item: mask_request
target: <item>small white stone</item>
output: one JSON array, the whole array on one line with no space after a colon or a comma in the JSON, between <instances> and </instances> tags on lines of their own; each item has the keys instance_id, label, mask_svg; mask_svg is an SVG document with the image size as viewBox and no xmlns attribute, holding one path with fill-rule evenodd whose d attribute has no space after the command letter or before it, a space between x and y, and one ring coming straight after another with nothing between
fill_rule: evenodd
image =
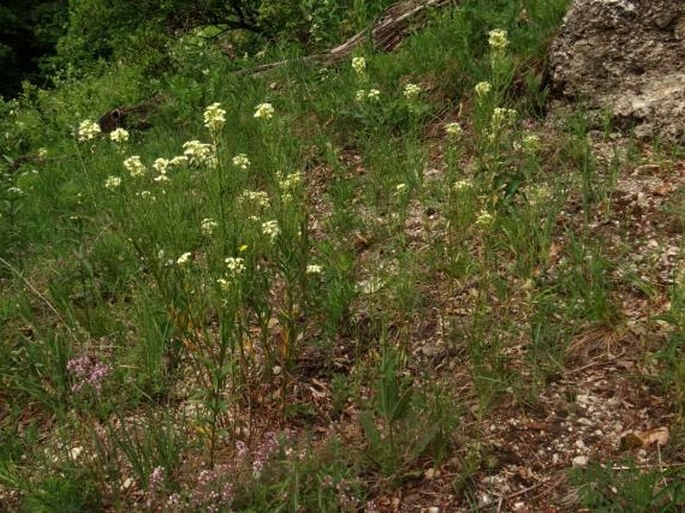
<instances>
[{"instance_id":1,"label":"small white stone","mask_svg":"<svg viewBox=\"0 0 685 513\"><path fill-rule=\"evenodd\" d=\"M572 459L572 465L575 467L583 467L588 465L589 459L587 456L582 455L578 456L577 456Z\"/></svg>"},{"instance_id":2,"label":"small white stone","mask_svg":"<svg viewBox=\"0 0 685 513\"><path fill-rule=\"evenodd\" d=\"M71 459L75 460L79 458L79 457L83 451L83 448L79 446L72 448L69 453Z\"/></svg>"},{"instance_id":3,"label":"small white stone","mask_svg":"<svg viewBox=\"0 0 685 513\"><path fill-rule=\"evenodd\" d=\"M128 490L131 486L133 483L133 479L130 477L128 477L122 484L120 489L123 491Z\"/></svg>"},{"instance_id":4,"label":"small white stone","mask_svg":"<svg viewBox=\"0 0 685 513\"><path fill-rule=\"evenodd\" d=\"M580 394L576 396L576 402L580 405L588 404L589 402L590 397L588 395L584 394Z\"/></svg>"},{"instance_id":5,"label":"small white stone","mask_svg":"<svg viewBox=\"0 0 685 513\"><path fill-rule=\"evenodd\" d=\"M430 481L440 476L440 471L433 468L428 468L424 473L424 475L425 479Z\"/></svg>"}]
</instances>

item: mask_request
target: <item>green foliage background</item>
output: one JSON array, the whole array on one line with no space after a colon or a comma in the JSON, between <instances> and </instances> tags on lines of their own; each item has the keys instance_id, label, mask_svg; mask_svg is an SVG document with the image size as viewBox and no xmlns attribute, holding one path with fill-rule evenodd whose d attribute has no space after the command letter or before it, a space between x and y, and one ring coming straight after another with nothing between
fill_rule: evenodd
<instances>
[{"instance_id":1,"label":"green foliage background","mask_svg":"<svg viewBox=\"0 0 685 513\"><path fill-rule=\"evenodd\" d=\"M4 0L0 6L0 96L11 97L19 90L23 79L38 83L44 81L46 74L46 65L50 57L54 53L57 41L66 28L67 14L67 0Z\"/></svg>"},{"instance_id":2,"label":"green foliage background","mask_svg":"<svg viewBox=\"0 0 685 513\"><path fill-rule=\"evenodd\" d=\"M223 482L236 485L232 511L354 511L424 480L426 470L444 469L445 486L466 505L480 494L478 481L499 471L501 449L480 428L514 405L525 415L566 370L568 345L590 328L618 334L624 325L621 294L638 286L657 303L672 302L669 341L651 335L651 320L637 325L646 335L638 361L663 361L663 374L631 377L639 387L659 387L681 425L685 407L683 282L659 293L655 279L615 273L644 242L614 248L594 228L610 225L619 172L632 172L638 164L660 161L669 177L680 154L652 154L643 162L636 144L607 164L593 155L590 123L581 111L552 128L543 124L545 55L570 0L460 0L454 7L427 11L423 24L390 53L362 45L348 60L326 66L298 60L257 77L235 71L334 46L372 23L391 0L73 0L55 1L9 0L0 7L0 81L6 101L0 101L0 495L11 489L15 501L2 511L128 511L148 500L162 508L173 492L190 499L198 489L209 499ZM652 473L589 466L574 477L581 504L596 511L681 511L682 469L662 473L661 465ZM259 478L245 459L235 472L221 466L245 431L232 411L255 417L249 438L258 453L261 428L294 426L301 438L286 441ZM145 129L131 122L130 140L118 146L107 133L79 142L79 127L115 107L148 105ZM192 139L215 147L217 166L170 168L168 181L152 174L158 161L178 157ZM101 388L73 389L79 378L68 362L83 358L111 367ZM225 111L225 127L207 132L202 112L217 102ZM580 389L569 388L554 408L577 416ZM292 390L310 390L329 389L330 411ZM507 51L493 53L487 41L491 29L507 30ZM422 358L426 333L443 340L445 350ZM490 131L498 107L514 113L511 126ZM131 176L124 162L135 155L150 168L145 176ZM664 450L664 466L683 460L681 440ZM220 477L201 489L199 468L216 465ZM163 467L167 482L158 495L150 485L152 470ZM273 120L256 119L255 108L266 101L275 108ZM329 425L355 428L311 444ZM473 91L480 81L492 82L492 93L482 98ZM228 260L244 260L244 274L229 275ZM568 204L576 211L577 226L560 215ZM247 202L251 192L265 194L270 205ZM363 74L352 69L352 58L366 58ZM249 172L234 162L239 155L250 156ZM283 176L299 176L299 187L284 186ZM685 226L681 200L673 226ZM274 221L281 230L274 238L263 227ZM216 233L204 233L205 221L215 221ZM444 130L455 123L461 136ZM185 511L207 511L196 503Z\"/></svg>"},{"instance_id":3,"label":"green foliage background","mask_svg":"<svg viewBox=\"0 0 685 513\"><path fill-rule=\"evenodd\" d=\"M0 6L0 94L7 99L16 96L22 89L22 80L41 86L54 83L55 77L82 76L114 61L143 64L147 76L157 76L167 70L170 64L167 53L173 41L183 34L191 33L207 39L224 41L224 47L230 47L229 57L258 51L268 46L290 47L296 51L309 50L336 42L356 30L360 30L389 4L390 0L305 0L139 0L9 0Z\"/></svg>"}]
</instances>

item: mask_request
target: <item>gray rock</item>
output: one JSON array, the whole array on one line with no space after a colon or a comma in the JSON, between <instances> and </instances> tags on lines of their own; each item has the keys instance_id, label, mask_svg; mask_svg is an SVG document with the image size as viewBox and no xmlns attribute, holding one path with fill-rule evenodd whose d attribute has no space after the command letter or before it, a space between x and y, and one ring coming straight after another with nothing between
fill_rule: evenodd
<instances>
[{"instance_id":1,"label":"gray rock","mask_svg":"<svg viewBox=\"0 0 685 513\"><path fill-rule=\"evenodd\" d=\"M581 456L577 456L572 459L572 463L573 467L583 467L587 466L589 462L589 458L588 456L580 455Z\"/></svg>"},{"instance_id":2,"label":"gray rock","mask_svg":"<svg viewBox=\"0 0 685 513\"><path fill-rule=\"evenodd\" d=\"M582 101L597 112L610 113L621 128L635 128L638 136L649 137L655 136L685 142L685 0L574 0L565 18L559 33L551 48L550 61L550 75L553 92L558 104Z\"/></svg>"}]
</instances>

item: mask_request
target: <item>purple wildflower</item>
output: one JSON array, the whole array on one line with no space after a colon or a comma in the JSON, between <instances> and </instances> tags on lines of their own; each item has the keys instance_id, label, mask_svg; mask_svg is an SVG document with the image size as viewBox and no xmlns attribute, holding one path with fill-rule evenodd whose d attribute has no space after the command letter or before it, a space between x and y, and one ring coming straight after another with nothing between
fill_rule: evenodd
<instances>
[{"instance_id":1,"label":"purple wildflower","mask_svg":"<svg viewBox=\"0 0 685 513\"><path fill-rule=\"evenodd\" d=\"M278 447L278 441L275 432L266 432L262 442L255 453L252 465L253 474L258 477L263 469L266 462L272 454Z\"/></svg>"},{"instance_id":2,"label":"purple wildflower","mask_svg":"<svg viewBox=\"0 0 685 513\"><path fill-rule=\"evenodd\" d=\"M98 393L101 389L102 384L101 383L105 377L109 375L111 371L111 367L107 365L100 362L97 362L93 368L88 378L88 382Z\"/></svg>"},{"instance_id":3,"label":"purple wildflower","mask_svg":"<svg viewBox=\"0 0 685 513\"><path fill-rule=\"evenodd\" d=\"M150 507L155 501L163 484L164 480L164 469L160 466L156 466L152 471L148 478L147 501L147 506Z\"/></svg>"},{"instance_id":4,"label":"purple wildflower","mask_svg":"<svg viewBox=\"0 0 685 513\"><path fill-rule=\"evenodd\" d=\"M77 380L72 386L72 391L76 392L81 390L87 384L91 386L96 392L101 392L102 382L111 372L111 367L101 362L94 363L90 358L86 356L68 360L66 367L68 372L74 376Z\"/></svg>"},{"instance_id":5,"label":"purple wildflower","mask_svg":"<svg viewBox=\"0 0 685 513\"><path fill-rule=\"evenodd\" d=\"M240 440L239 440L235 443L235 447L238 457L243 457L247 454L248 450L247 446L244 441Z\"/></svg>"},{"instance_id":6,"label":"purple wildflower","mask_svg":"<svg viewBox=\"0 0 685 513\"><path fill-rule=\"evenodd\" d=\"M195 487L190 493L191 502L196 511L203 510L208 513L224 511L226 506L230 506L235 496L233 484L225 480L227 476L232 475L232 468L229 466L219 466L212 470L202 470L198 475Z\"/></svg>"},{"instance_id":7,"label":"purple wildflower","mask_svg":"<svg viewBox=\"0 0 685 513\"><path fill-rule=\"evenodd\" d=\"M85 376L90 365L90 360L88 357L84 356L79 358L74 359L70 359L67 363L67 370L72 373L80 377Z\"/></svg>"},{"instance_id":8,"label":"purple wildflower","mask_svg":"<svg viewBox=\"0 0 685 513\"><path fill-rule=\"evenodd\" d=\"M172 493L168 498L166 502L166 504L167 508L173 511L177 510L181 505L181 496L177 493Z\"/></svg>"},{"instance_id":9,"label":"purple wildflower","mask_svg":"<svg viewBox=\"0 0 685 513\"><path fill-rule=\"evenodd\" d=\"M365 509L365 513L379 513L379 508L377 502L374 500L370 500L372 501L367 502Z\"/></svg>"}]
</instances>

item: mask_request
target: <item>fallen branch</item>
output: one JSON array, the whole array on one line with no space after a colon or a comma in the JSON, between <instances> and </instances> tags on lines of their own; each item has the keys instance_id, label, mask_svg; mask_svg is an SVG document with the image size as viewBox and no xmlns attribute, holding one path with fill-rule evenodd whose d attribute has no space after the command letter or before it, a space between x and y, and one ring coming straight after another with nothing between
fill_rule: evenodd
<instances>
[{"instance_id":1,"label":"fallen branch","mask_svg":"<svg viewBox=\"0 0 685 513\"><path fill-rule=\"evenodd\" d=\"M343 60L351 55L354 49L371 39L377 47L384 51L390 51L397 47L404 37L404 22L425 10L432 7L442 7L449 4L454 4L458 0L410 0L394 4L384 11L371 29L366 29L356 34L341 44L324 52L293 59L287 59L261 65L248 69L240 70L238 74L258 75L290 63L299 62L317 62L331 64Z\"/></svg>"},{"instance_id":2,"label":"fallen branch","mask_svg":"<svg viewBox=\"0 0 685 513\"><path fill-rule=\"evenodd\" d=\"M443 7L450 4L456 5L459 0L405 0L393 4L384 11L370 29L368 28L356 34L341 44L324 52L293 59L288 59L239 70L236 74L256 76L285 65L296 62L316 62L331 64L345 59L351 55L355 49L370 39L382 51L388 52L396 48L404 38L406 30L405 22L427 9ZM99 119L99 124L103 132L108 133L118 128L137 129L141 130L150 128L151 124L144 118L132 119L154 109L162 100L162 96L156 95L148 100L134 106L115 108L102 115Z\"/></svg>"}]
</instances>

